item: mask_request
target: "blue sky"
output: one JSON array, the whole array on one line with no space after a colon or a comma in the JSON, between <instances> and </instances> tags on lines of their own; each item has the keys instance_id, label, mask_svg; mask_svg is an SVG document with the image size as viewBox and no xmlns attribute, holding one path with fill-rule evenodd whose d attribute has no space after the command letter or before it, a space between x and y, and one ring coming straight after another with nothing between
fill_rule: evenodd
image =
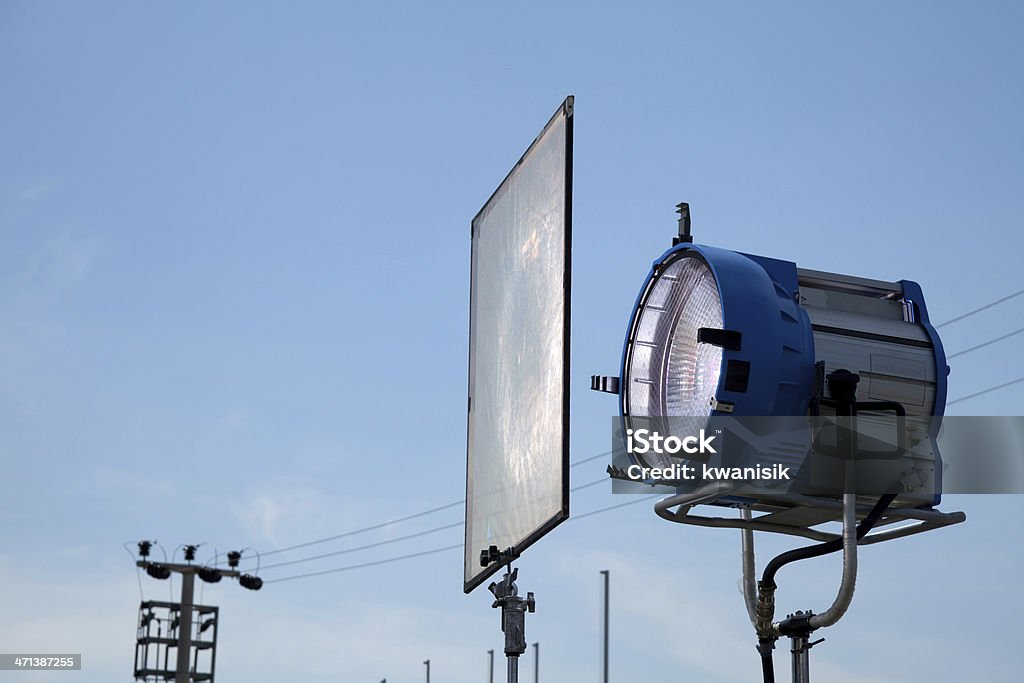
<instances>
[{"instance_id":1,"label":"blue sky","mask_svg":"<svg viewBox=\"0 0 1024 683\"><path fill-rule=\"evenodd\" d=\"M922 284L933 319L940 322L1022 288L1024 153L1023 9L1014 3L729 4L641 3L631 8L576 4L354 3L155 5L4 2L0 4L0 526L0 651L83 652L83 672L33 680L129 681L140 588L122 542L155 537L171 551L181 542L272 550L456 501L464 494L469 221L566 94L575 94L572 459L605 452L614 399L587 391L590 373L615 374L630 306L650 264L675 234L674 204L690 201L697 241L795 261L802 267ZM755 680L759 666L739 593L739 534L670 525L639 504L564 524L523 558L521 586L538 594L526 637L541 644L541 675L547 680L598 680L600 569L612 570L613 680ZM488 650L501 648L498 614L485 593L462 594L459 550L274 585L256 594L222 583L202 596L223 609L217 674L221 680L417 681L430 657L435 681L483 681ZM812 665L822 681L1014 681L1024 661L1013 635L1020 609L1019 496L948 497L943 508L966 510L967 524L865 550L853 609L814 651ZM1022 376L1020 336L956 359L949 382L952 399ZM779 610L823 609L833 598L840 564L830 557L785 570ZM952 352L1015 330L1024 315L1024 296L941 330ZM460 543L457 527L390 546L263 572L267 580ZM457 508L314 549L326 553L460 521ZM954 405L954 414L1021 414L1024 383ZM603 485L574 494L573 514L620 503ZM597 459L572 470L574 486L598 479L606 463ZM793 541L759 537L761 563ZM168 585L142 577L145 598L169 597Z\"/></svg>"}]
</instances>

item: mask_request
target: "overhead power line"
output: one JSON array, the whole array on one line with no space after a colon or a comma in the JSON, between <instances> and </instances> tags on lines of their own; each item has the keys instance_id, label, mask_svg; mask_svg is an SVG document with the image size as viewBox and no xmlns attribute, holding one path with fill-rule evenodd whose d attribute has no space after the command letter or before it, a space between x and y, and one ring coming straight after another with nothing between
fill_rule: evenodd
<instances>
[{"instance_id":1,"label":"overhead power line","mask_svg":"<svg viewBox=\"0 0 1024 683\"><path fill-rule=\"evenodd\" d=\"M574 468L578 466L597 459L611 455L612 451L606 451L592 456L581 459L570 464L570 468Z\"/></svg>"},{"instance_id":2,"label":"overhead power line","mask_svg":"<svg viewBox=\"0 0 1024 683\"><path fill-rule=\"evenodd\" d=\"M988 346L995 343L1024 332L1024 328L1019 328L1019 329L982 343L947 356L947 360L951 359Z\"/></svg>"},{"instance_id":3,"label":"overhead power line","mask_svg":"<svg viewBox=\"0 0 1024 683\"><path fill-rule=\"evenodd\" d=\"M595 486L609 481L610 480L608 476L605 476L598 479L585 484L570 488L570 492L574 492Z\"/></svg>"},{"instance_id":4,"label":"overhead power line","mask_svg":"<svg viewBox=\"0 0 1024 683\"><path fill-rule=\"evenodd\" d=\"M426 510L365 527L344 532L334 535L260 553L264 557L345 538L375 530L435 513L461 505L465 503L465 498ZM611 454L610 450L595 455L587 457L570 464L571 468ZM578 488L596 485L592 483Z\"/></svg>"},{"instance_id":5,"label":"overhead power line","mask_svg":"<svg viewBox=\"0 0 1024 683\"><path fill-rule=\"evenodd\" d=\"M959 321L1014 298L1024 293L1024 289L1020 290L977 308L955 317L935 326L937 329Z\"/></svg>"},{"instance_id":6,"label":"overhead power line","mask_svg":"<svg viewBox=\"0 0 1024 683\"><path fill-rule=\"evenodd\" d=\"M1019 377L1019 378L991 387L987 389L958 398L951 401L947 401L947 406L974 398L1019 383L1024 382L1024 377Z\"/></svg>"},{"instance_id":7,"label":"overhead power line","mask_svg":"<svg viewBox=\"0 0 1024 683\"><path fill-rule=\"evenodd\" d=\"M424 556L463 547L463 543L452 545L420 552L374 561L303 574L284 577L265 581L265 583L274 583L288 581L322 575L381 565Z\"/></svg>"},{"instance_id":8,"label":"overhead power line","mask_svg":"<svg viewBox=\"0 0 1024 683\"><path fill-rule=\"evenodd\" d=\"M369 549L385 545L404 541L424 536L444 530L457 527L464 526L464 522L461 521L440 526L400 537L385 540L365 545L322 554L305 558L281 562L264 566L264 570L306 562L325 558Z\"/></svg>"},{"instance_id":9,"label":"overhead power line","mask_svg":"<svg viewBox=\"0 0 1024 683\"><path fill-rule=\"evenodd\" d=\"M464 504L465 500L463 499L454 502L402 517L390 520L373 525L314 540L260 553L263 557L340 539L382 528L402 522L418 518Z\"/></svg>"},{"instance_id":10,"label":"overhead power line","mask_svg":"<svg viewBox=\"0 0 1024 683\"><path fill-rule=\"evenodd\" d=\"M355 552L409 540L452 528L464 526L464 521L461 521L439 526L402 536L359 546L288 561L261 566L264 570L297 564ZM573 492L595 486L610 480L605 476L598 479L570 489Z\"/></svg>"},{"instance_id":11,"label":"overhead power line","mask_svg":"<svg viewBox=\"0 0 1024 683\"><path fill-rule=\"evenodd\" d=\"M392 563L438 553L456 549L463 548L463 543L451 545L419 552L354 565L350 565L319 571L267 580L263 583L275 583L347 571ZM651 500L649 495L641 495L635 499L627 502L591 511L574 517L570 517L569 522L638 503Z\"/></svg>"}]
</instances>

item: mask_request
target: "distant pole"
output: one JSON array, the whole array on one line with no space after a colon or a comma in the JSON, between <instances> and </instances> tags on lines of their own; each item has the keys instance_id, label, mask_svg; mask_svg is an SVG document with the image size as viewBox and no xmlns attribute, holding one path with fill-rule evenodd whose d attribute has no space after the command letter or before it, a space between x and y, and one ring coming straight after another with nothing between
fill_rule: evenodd
<instances>
[{"instance_id":1,"label":"distant pole","mask_svg":"<svg viewBox=\"0 0 1024 683\"><path fill-rule=\"evenodd\" d=\"M258 577L241 573L237 568L242 555L241 550L227 553L229 568L224 569L193 564L198 545L184 545L184 563L152 562L149 558L154 541L143 540L138 543L139 555L136 566L144 570L152 577L159 580L168 580L173 573L180 574L182 582L180 602L178 606L178 632L176 640L176 651L174 675L174 683L190 683L193 678L191 661L193 650L192 636L193 624L195 578L197 574L205 582L215 582L225 577L237 579L244 588L255 591L262 587L262 580ZM215 660L215 636L213 641L204 644L211 647L210 670L208 677L212 679ZM137 680L141 678L138 667L135 672ZM166 661L169 654L165 652L165 667L170 663ZM208 625L202 625L201 632Z\"/></svg>"},{"instance_id":2,"label":"distant pole","mask_svg":"<svg viewBox=\"0 0 1024 683\"><path fill-rule=\"evenodd\" d=\"M191 639L194 592L194 582L195 574L191 571L185 571L181 573L182 584L177 645L176 673L175 678L175 683L189 683L191 679L190 670Z\"/></svg>"},{"instance_id":3,"label":"distant pole","mask_svg":"<svg viewBox=\"0 0 1024 683\"><path fill-rule=\"evenodd\" d=\"M430 683L430 660L428 659L423 662L425 664L426 670L426 683Z\"/></svg>"},{"instance_id":4,"label":"distant pole","mask_svg":"<svg viewBox=\"0 0 1024 683\"><path fill-rule=\"evenodd\" d=\"M489 683L494 683L494 651L495 650L491 649L487 651L489 655Z\"/></svg>"},{"instance_id":5,"label":"distant pole","mask_svg":"<svg viewBox=\"0 0 1024 683\"><path fill-rule=\"evenodd\" d=\"M539 642L534 642L533 646L535 654L534 680L534 683L538 683L539 675Z\"/></svg>"},{"instance_id":6,"label":"distant pole","mask_svg":"<svg viewBox=\"0 0 1024 683\"><path fill-rule=\"evenodd\" d=\"M610 574L609 570L601 570L604 579L603 612L603 683L608 683L609 679L609 586Z\"/></svg>"}]
</instances>

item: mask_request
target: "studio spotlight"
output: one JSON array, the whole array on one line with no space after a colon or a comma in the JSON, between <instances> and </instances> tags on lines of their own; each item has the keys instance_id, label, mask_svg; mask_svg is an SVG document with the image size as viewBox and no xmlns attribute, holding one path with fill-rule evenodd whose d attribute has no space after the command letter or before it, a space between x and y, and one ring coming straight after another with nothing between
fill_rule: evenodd
<instances>
[{"instance_id":1,"label":"studio spotlight","mask_svg":"<svg viewBox=\"0 0 1024 683\"><path fill-rule=\"evenodd\" d=\"M855 391L847 401L863 414L859 429L881 441L903 444L905 434L913 434L914 462L938 474L941 465L935 441L945 406L948 368L939 335L930 323L921 286L909 280L886 281L798 268L793 262L691 243L688 206L672 248L657 258L643 283L629 318L618 377L592 377L592 389L618 395L623 436L639 425L651 431L663 425L686 425L691 434L713 426L725 429L738 424L737 433L765 417L767 425L805 425L798 444L775 440L768 449L746 442L749 454L782 458L778 461L796 473L825 471L817 437L827 416L838 414L843 400L832 392L840 377L856 378ZM699 503L732 507L764 504L763 510L780 510L777 496L755 493L738 497L723 489L720 495L694 496ZM675 454L656 449L631 449L627 459L642 468L669 469L681 460ZM903 496L896 504L937 506L942 478L934 474L910 496ZM806 529L814 521L810 514L791 526ZM620 464L612 469L613 477L624 473ZM816 503L804 498L799 505L815 507Z\"/></svg>"}]
</instances>

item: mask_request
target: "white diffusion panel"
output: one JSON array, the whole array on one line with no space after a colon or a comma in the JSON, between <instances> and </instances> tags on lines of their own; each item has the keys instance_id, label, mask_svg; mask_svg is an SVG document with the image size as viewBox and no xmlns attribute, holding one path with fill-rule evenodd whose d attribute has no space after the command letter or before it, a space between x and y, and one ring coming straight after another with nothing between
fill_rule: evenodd
<instances>
[{"instance_id":1,"label":"white diffusion panel","mask_svg":"<svg viewBox=\"0 0 1024 683\"><path fill-rule=\"evenodd\" d=\"M496 565L480 567L480 552L490 546L521 552L568 516L568 374L571 189L572 97L566 100L472 222L466 529L463 588L467 593L498 569Z\"/></svg>"}]
</instances>

